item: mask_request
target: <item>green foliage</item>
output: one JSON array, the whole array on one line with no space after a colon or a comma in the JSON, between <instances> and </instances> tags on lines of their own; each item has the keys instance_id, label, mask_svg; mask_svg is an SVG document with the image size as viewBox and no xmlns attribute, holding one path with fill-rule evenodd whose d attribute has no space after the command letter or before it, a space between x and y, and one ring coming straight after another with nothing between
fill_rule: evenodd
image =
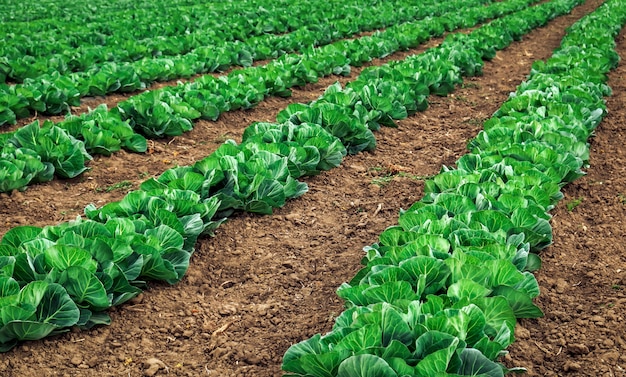
<instances>
[{"instance_id":1,"label":"green foliage","mask_svg":"<svg viewBox=\"0 0 626 377\"><path fill-rule=\"evenodd\" d=\"M103 189L97 189L97 191L111 192L117 190L124 189L132 187L132 182L125 180L124 180L109 186Z\"/></svg>"},{"instance_id":2,"label":"green foliage","mask_svg":"<svg viewBox=\"0 0 626 377\"><path fill-rule=\"evenodd\" d=\"M83 143L67 133L62 129L47 122L41 127L38 120L10 134L0 152L0 176L5 177L0 185L0 193L14 189L20 189L32 182L42 182L52 180L53 174L65 178L73 178L87 170L86 162L92 159L86 150Z\"/></svg>"},{"instance_id":3,"label":"green foliage","mask_svg":"<svg viewBox=\"0 0 626 377\"><path fill-rule=\"evenodd\" d=\"M130 92L143 89L153 82L185 78L208 72L223 71L233 65L250 67L254 60L273 58L351 36L356 32L388 27L398 30L397 41L392 38L366 37L364 42L349 43L347 58L355 65L361 65L373 56L383 57L400 48L405 49L423 42L428 36L424 31L408 25L416 20L457 11L459 6L477 6L485 1L414 4L405 0L397 0L375 4L352 0L338 9L323 1L291 5L286 14L282 5L266 3L257 9L242 10L251 6L245 4L223 5L220 15L217 10L185 5L179 14L174 11L176 21L151 12L161 7L150 4L149 10L136 6L133 12L150 13L150 16L123 13L95 15L90 11L86 18L105 18L101 21L108 33L90 30L98 21L85 25L82 19L73 28L65 24L66 35L44 22L35 22L8 30L12 35L5 57L0 63L0 78L3 83L7 77L20 84L0 88L0 126L28 116L31 111L55 113L65 112L85 95L98 96L114 92ZM343 74L349 72L348 60L329 55L325 60L302 62L297 56L292 55L262 69L271 95L290 96L290 87L316 81L320 74ZM218 114L214 107L186 98L197 109L203 106L206 119L214 119ZM150 26L138 25L137 20L150 20ZM160 28L163 34L154 35ZM138 36L129 39L129 33Z\"/></svg>"},{"instance_id":4,"label":"green foliage","mask_svg":"<svg viewBox=\"0 0 626 377\"><path fill-rule=\"evenodd\" d=\"M384 57L395 51L417 45L431 36L440 35L446 29L470 26L484 20L521 9L533 0L518 0L512 4L493 4L482 7L484 1L476 0L470 3L461 0L442 4L422 5L418 11L421 16L438 14L442 16L396 25L374 35L352 40L345 40L317 48L306 49L302 55L286 54L264 66L236 70L218 78L206 75L193 82L146 92L128 99L109 111L103 105L79 117L70 115L58 125L79 141L88 153L109 155L123 148L136 152L144 152L147 148L145 136L153 138L177 136L192 129L194 120L199 118L215 120L225 111L251 108L269 95L289 96L291 87L318 81L319 76L349 73L349 64L359 66L375 57ZM310 105L294 105L279 114L278 121L282 123L288 120L296 125L307 123L318 125L340 139L349 154L376 148L372 131L384 126L395 126L395 121L427 107L427 96L431 93L445 95L461 82L461 74L477 74L475 67L471 73L467 65L481 65L480 53L469 54L468 43L456 41L395 67L391 65L365 71L360 78L343 89L338 85L331 86L324 95ZM75 78L77 91L83 94L101 94L111 90L129 91L142 88L146 82L140 80L168 79L190 76L193 72L220 69L232 64L250 65L252 54L243 43L234 43L237 53L206 49L178 59L169 57L153 61L139 60L137 69L111 62L98 69L72 74L72 79L54 72L45 84L54 86L57 79L67 86ZM27 79L25 83L10 87L15 93L6 97L14 106L6 112L28 116L28 106L37 111L46 111L45 92ZM381 20L381 13L372 12L373 18L364 18L363 10L355 19L368 29L371 22L391 23L402 15L395 10L386 14L390 21ZM304 46L299 38L316 41L312 34L320 31L312 30L287 36L298 48ZM208 68L209 62L200 63L199 58L214 60L216 55L226 60ZM468 16L450 18L445 15L457 12L462 5ZM11 188L20 188L29 183L26 178L17 179ZM339 162L337 153L333 153L331 162L320 165L329 168ZM270 43L257 45L260 49L276 45L275 35ZM57 169L57 176L66 177L62 170ZM340 29L346 36L353 29Z\"/></svg>"},{"instance_id":5,"label":"green foliage","mask_svg":"<svg viewBox=\"0 0 626 377\"><path fill-rule=\"evenodd\" d=\"M581 168L588 159L587 138L600 121L604 111L602 96L611 92L603 85L606 73L614 66L614 39L626 18L626 10L617 11L621 3L608 2L573 26L560 49L545 65L535 65L533 74L485 125L485 130L469 143L472 153L459 159L456 169L444 167L440 174L425 183L425 197L401 213L398 226L390 227L380 235L379 242L365 249L364 267L349 284L342 284L337 294L346 300L346 309L337 319L331 332L313 337L291 347L284 356L283 369L295 376L375 376L503 376L509 370L494 362L512 341L516 318L533 318L543 315L531 300L539 294L538 283L530 272L541 266L536 253L551 243L552 237L548 213L563 196L560 192L562 185L582 175ZM443 44L477 46L484 59L492 56L492 49L499 49L547 20L546 8L557 13L567 12L576 2L548 3L482 27L466 36L450 37ZM448 55L462 71L477 73L477 65L470 64L472 52ZM575 62L590 59L576 45L584 45L598 60L577 72ZM327 361L323 372L311 366L320 364Z\"/></svg>"},{"instance_id":6,"label":"green foliage","mask_svg":"<svg viewBox=\"0 0 626 377\"><path fill-rule=\"evenodd\" d=\"M62 286L58 284L41 281L30 282L22 288L15 280L5 277L0 277L0 285L6 285L12 282L10 290L4 289L0 297L2 304L0 308L0 351L4 352L10 349L20 340L37 340L51 334L67 331L68 327L76 323L79 317L79 309Z\"/></svg>"},{"instance_id":7,"label":"green foliage","mask_svg":"<svg viewBox=\"0 0 626 377\"><path fill-rule=\"evenodd\" d=\"M505 370L494 362L512 341L516 318L533 318L543 314L531 301L540 291L530 272L541 264L535 253L552 242L548 211L561 199L560 186L582 175L580 169L588 157L585 141L605 113L600 98L609 91L601 81L614 60L611 48L588 48L594 54L609 57L583 67L592 73L561 68L569 58L578 59L585 54L566 41L554 60L536 67L530 79L485 125L485 131L469 144L474 153L459 159L456 169L445 168L425 184L425 197L400 215L399 225L382 232L378 243L366 248L365 266L354 279L337 290L348 306L327 335L317 335L289 348L282 367L293 376L371 376L471 375L502 376ZM0 242L0 350L7 351L20 340L37 339L76 326L89 327L110 322L104 310L133 298L149 278L174 284L184 276L198 236L211 233L235 209L265 214L306 191L306 185L295 179L337 166L345 154L374 148L373 131L425 108L427 94L447 95L461 80L461 75L480 74L481 59L554 16L568 12L578 1L560 0L524 10L480 28L467 36L448 37L442 46L401 62L365 70L359 78L344 88L334 84L314 103L291 105L277 116L280 124L255 123L246 131L241 145L229 140L208 157L191 166L175 168L149 180L117 202L85 208L86 218L45 228L21 227L9 231ZM155 91L129 100L110 112L101 107L85 118L68 118L63 127L34 123L3 138L3 155L11 156L25 176L6 164L8 173L17 180L51 178L50 168L67 177L79 174L91 150L107 154L122 146L141 150L146 140L129 134L129 126L151 137L174 136L190 129L193 118L214 119L224 110L251 107L269 93L287 96L289 87L315 81L321 72L345 73L348 62L358 64L373 56L383 56L412 42L396 33L425 38L408 27L391 30L380 44L377 36L351 43L342 42L324 49L330 65L313 65L319 55L312 51L307 57L284 56L268 67L234 72L221 79L206 78L166 91ZM484 12L470 12L470 21L453 17L429 20L429 33L436 35L459 25L467 26L498 12L522 10L528 3L523 0L486 7ZM597 12L612 22L583 23L588 28L607 28L614 37L626 12L617 12L612 1ZM62 96L74 99L72 89L52 85L41 94L58 100L32 103L51 112L63 109ZM94 91L133 87L134 75L128 74L128 85L99 75L93 82ZM576 41L590 31L576 26L569 31ZM547 85L534 82L553 74L558 75ZM251 55L240 54L244 64L251 64ZM602 44L611 42L605 38L588 42ZM216 99L212 107L204 104L206 98Z\"/></svg>"},{"instance_id":8,"label":"green foliage","mask_svg":"<svg viewBox=\"0 0 626 377\"><path fill-rule=\"evenodd\" d=\"M573 199L567 202L566 205L567 210L571 212L572 211L578 206L581 204L584 198L582 197L578 197L580 198Z\"/></svg>"}]
</instances>

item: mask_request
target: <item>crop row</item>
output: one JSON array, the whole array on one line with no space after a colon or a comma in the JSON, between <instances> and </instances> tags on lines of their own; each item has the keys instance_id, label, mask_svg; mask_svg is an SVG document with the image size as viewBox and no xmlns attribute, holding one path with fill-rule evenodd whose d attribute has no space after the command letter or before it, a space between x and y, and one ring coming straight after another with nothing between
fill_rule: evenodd
<instances>
[{"instance_id":1,"label":"crop row","mask_svg":"<svg viewBox=\"0 0 626 377\"><path fill-rule=\"evenodd\" d=\"M0 31L4 31L12 27L26 22L39 26L35 31L42 31L61 28L59 21L70 23L82 22L87 23L98 21L102 21L102 17L110 15L123 16L133 10L161 9L163 4L142 0L135 1L129 0L118 0L114 1L96 0L86 3L70 4L51 1L31 1L17 2L10 0L1 0L0 5L4 8L0 16ZM198 0L172 0L167 4L174 7L197 4ZM45 24L46 28L38 28Z\"/></svg>"},{"instance_id":2,"label":"crop row","mask_svg":"<svg viewBox=\"0 0 626 377\"><path fill-rule=\"evenodd\" d=\"M160 89L132 97L108 112L103 106L79 117L70 116L58 125L33 123L13 133L0 134L1 156L0 177L7 177L0 192L21 188L28 184L51 180L54 174L63 177L74 177L86 170L85 162L95 153L107 155L122 148L138 152L146 151L146 140L134 131L150 137L176 136L192 129L194 118L216 120L222 112L253 107L268 95L289 96L291 87L317 81L318 77L349 71L349 64L359 65L376 57L383 57L398 50L413 47L433 36L443 34L445 30L474 25L481 21L523 9L534 0L512 0L483 7L467 8L438 17L392 27L382 32L358 39L342 41L306 51L303 55L289 54L262 66L233 71L229 75L217 78L208 75L189 83ZM365 103L359 107L349 99L350 110L327 111L324 123L332 123L340 134L350 153L373 148L375 143L371 130L385 123L393 123L389 117L381 115L383 110L395 105L387 88L373 90ZM421 96L420 105L408 105L411 112L427 107L426 96L431 92L445 96L460 79L461 71L433 50L417 63L425 71L418 79L422 84L405 89L406 102L411 103L410 93L419 92ZM475 74L480 65L473 67L465 52L457 52L454 59L465 59L468 63L459 63L466 74ZM497 46L511 42L494 34L489 43ZM310 111L300 111L304 117L317 117ZM403 76L411 76L413 67L406 67ZM495 49L486 53L494 55Z\"/></svg>"},{"instance_id":3,"label":"crop row","mask_svg":"<svg viewBox=\"0 0 626 377\"><path fill-rule=\"evenodd\" d=\"M358 80L345 89L333 84L315 103L287 109L278 116L279 124L255 123L246 129L241 145L229 140L208 157L190 166L170 169L157 178L149 179L123 199L100 208L90 205L85 210L85 218L43 228L29 226L12 228L0 242L0 350L9 350L20 340L35 339L67 330L71 326L87 327L108 323L107 308L124 302L138 294L148 279L177 283L186 272L195 242L200 235L209 234L232 212L238 210L268 214L287 200L303 194L307 188L298 178L338 166L348 149L341 141L360 126L367 137L357 143L354 137L345 143L354 151L373 147L373 138L367 124L393 124L392 119L402 119L423 105L431 81L428 69L432 61L444 61L449 69L445 75L455 75L454 83L460 83L459 73L471 67L476 74L484 58L492 56L496 48L503 48L514 39L558 15L566 13L577 4L577 0L554 0L487 24L470 33L450 36L441 46L399 63L365 70ZM371 115L364 119L372 122L348 125L345 120L365 109ZM383 296L397 291L386 287L378 291ZM398 294L407 294L406 286L400 283ZM401 233L393 230L387 233L391 239ZM422 276L422 287L426 289L427 280ZM522 243L524 237L511 238ZM380 106L367 110L372 103ZM474 237L474 233L468 232L464 236ZM522 227L528 225L523 216ZM508 336L505 328L501 337Z\"/></svg>"},{"instance_id":4,"label":"crop row","mask_svg":"<svg viewBox=\"0 0 626 377\"><path fill-rule=\"evenodd\" d=\"M552 236L548 212L563 197L559 188L584 174L579 170L587 163L589 150L586 141L606 113L603 97L611 93L605 84L607 72L618 64L614 40L626 21L626 8L623 0L609 1L570 28L559 49L545 62L535 62L530 76L486 123L483 131L469 143L470 153L457 160L457 169L444 167L441 173L426 182L423 199L401 213L397 225L389 228L380 235L378 243L366 248L365 266L351 281L338 289L338 295L346 300L347 308L337 319L331 333L318 335L292 346L283 357L283 368L290 376L368 376L385 377L408 376L478 376L501 377L509 370L495 362L513 341L516 318L531 318L543 315L531 300L539 294L538 282L530 272L541 266L536 253L551 243Z\"/></svg>"},{"instance_id":5,"label":"crop row","mask_svg":"<svg viewBox=\"0 0 626 377\"><path fill-rule=\"evenodd\" d=\"M198 74L225 70L232 66L251 66L253 61L277 57L292 52L328 43L357 33L408 21L459 10L459 1L435 5L423 4L419 7L409 6L402 0L397 2L385 2L364 10L359 7L345 8L342 14L329 17L328 13L324 14L311 13L307 16L309 21L306 26L293 32L279 35L269 34L254 36L243 41L211 38L208 45L198 46L186 54L174 56L149 56L129 63L109 62L95 65L104 58L112 56L111 49L125 53L132 50L125 46L123 50L116 46L98 46L92 53L85 55L89 61L79 67L73 66L73 72L85 67L86 71L63 74L70 69L62 57L43 57L37 62L24 62L16 61L9 65L30 71L26 74L33 79L27 79L21 84L0 87L0 126L6 123L12 124L18 119L30 116L32 112L55 114L69 111L70 106L79 106L81 97L103 95L115 92L131 92L143 89L152 82L183 78ZM484 4L484 0L475 0L465 6ZM10 71L16 73L15 69L10 67ZM404 10L398 14L398 9Z\"/></svg>"},{"instance_id":6,"label":"crop row","mask_svg":"<svg viewBox=\"0 0 626 377\"><path fill-rule=\"evenodd\" d=\"M128 38L128 25L115 18L108 20L108 30L99 32L100 38L90 37L96 40L82 40L77 38L87 38L91 34L85 31L73 38L71 32L54 37L46 33L45 48L30 45L22 38L31 38L35 31L25 30L22 37L14 31L9 35L14 35L3 48L3 62L0 66L0 81L4 82L3 76L10 80L21 82L26 79L27 88L43 81L60 81L59 74L80 89L88 82L88 76L101 71L130 80L128 71L137 73L144 83L164 77L176 78L195 73L207 72L217 62L219 68L225 63L211 54L223 54L227 60L236 59L235 64L246 65L252 58L256 60L270 57L273 49L289 48L294 31L302 30L305 38L312 39L317 32L321 41L330 38L337 39L361 31L365 31L429 15L428 8L436 4L433 0L417 6L405 0L398 0L372 4L363 0L351 0L339 9L319 0L290 6L284 12L284 6L273 4L267 9L261 8L263 4L249 10L251 4L241 3L228 7L219 12L207 13L207 9L181 11L175 18L188 18L187 23L173 21L170 16L160 20L150 17L140 17L153 23L149 35L143 38ZM158 67L162 68L174 65L188 66L180 76L168 76L164 73L157 77L152 72ZM165 35L156 28L161 23L172 24L172 35ZM206 68L197 66L205 59L209 59ZM103 95L98 91L86 91L92 95ZM190 30L190 21L198 30ZM82 75L69 75L73 72L82 72ZM127 91L141 88L129 86ZM250 46L238 53L242 49L241 45ZM167 59L173 59L167 65Z\"/></svg>"},{"instance_id":7,"label":"crop row","mask_svg":"<svg viewBox=\"0 0 626 377\"><path fill-rule=\"evenodd\" d=\"M82 45L123 45L124 37L149 43L151 39L159 36L166 39L186 34L193 36L229 35L233 38L242 37L252 34L260 35L265 32L279 33L288 31L292 25L297 25L300 21L295 18L309 8L309 4L297 5L285 12L286 1L270 2L263 0L254 0L249 2L229 2L208 4L197 1L187 4L154 3L154 7L141 6L134 8L112 12L95 13L91 15L91 22L84 22L81 15L72 20L54 18L29 22L21 22L2 24L0 28L9 38L5 47L7 52L18 51L25 55L36 57L60 53L68 48L76 48ZM246 25L247 30L241 28L245 26L241 19L246 17L250 20ZM225 27L229 22L233 22L233 30ZM322 2L314 2L324 8Z\"/></svg>"}]
</instances>

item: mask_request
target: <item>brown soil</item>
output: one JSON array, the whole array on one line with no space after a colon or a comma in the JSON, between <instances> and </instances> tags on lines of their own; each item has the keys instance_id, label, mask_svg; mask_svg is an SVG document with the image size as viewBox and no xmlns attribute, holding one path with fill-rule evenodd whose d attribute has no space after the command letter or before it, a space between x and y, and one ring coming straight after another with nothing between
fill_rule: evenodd
<instances>
[{"instance_id":1,"label":"brown soil","mask_svg":"<svg viewBox=\"0 0 626 377\"><path fill-rule=\"evenodd\" d=\"M601 0L590 0L568 16L561 17L498 54L494 60L485 64L484 76L470 79L450 97L432 97L429 109L399 123L399 129L384 129L377 133L378 150L346 158L340 168L306 179L311 191L269 216L236 215L218 229L216 237L199 241L187 276L176 286L152 284L146 292L128 304L111 311L112 325L88 331L75 331L41 341L27 342L0 356L0 376L262 376L280 376L281 357L290 345L331 328L334 317L342 311L342 302L333 291L343 282L350 280L358 270L363 247L377 241L377 235L396 222L399 208L407 208L422 196L423 178L437 173L442 165L450 165L465 152L465 142L479 131L481 122L489 117L527 75L534 60L547 58L562 38L566 27L600 4ZM516 332L518 339L503 362L510 366L525 366L529 376L625 376L626 361L625 314L626 259L622 219L626 216L625 142L623 106L626 102L625 65L612 74L609 83L616 93L608 101L610 113L591 142L592 156L589 175L565 188L565 199L553 213L554 245L542 252L543 268L536 274L543 292L536 303L547 313L545 318L521 321ZM92 170L80 178L30 187L26 192L0 195L0 235L15 225L46 225L75 217L86 204L119 200L130 188L113 189L113 185L126 180L135 189L140 181L177 164L188 164L210 153L226 138L239 139L244 128L253 121L271 120L287 103L314 100L336 77L294 91L292 99L269 98L255 109L224 114L218 122L200 122L190 134L152 144L152 153L143 156L123 152L91 162ZM568 211L566 204L582 198L581 204ZM626 39L621 35L619 52L626 53Z\"/></svg>"}]
</instances>

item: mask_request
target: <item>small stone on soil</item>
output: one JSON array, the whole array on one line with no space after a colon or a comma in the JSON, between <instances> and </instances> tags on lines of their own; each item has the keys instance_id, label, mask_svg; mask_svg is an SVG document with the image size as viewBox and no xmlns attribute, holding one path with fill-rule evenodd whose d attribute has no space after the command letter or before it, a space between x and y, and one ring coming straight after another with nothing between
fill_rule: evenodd
<instances>
[{"instance_id":1,"label":"small stone on soil","mask_svg":"<svg viewBox=\"0 0 626 377\"><path fill-rule=\"evenodd\" d=\"M287 220L292 221L298 220L301 216L301 214L297 213L291 213L286 215L283 217Z\"/></svg>"},{"instance_id":2,"label":"small stone on soil","mask_svg":"<svg viewBox=\"0 0 626 377\"><path fill-rule=\"evenodd\" d=\"M579 363L572 361L567 361L563 367L563 370L567 372L573 371L577 371L581 369L581 365Z\"/></svg>"},{"instance_id":3,"label":"small stone on soil","mask_svg":"<svg viewBox=\"0 0 626 377\"><path fill-rule=\"evenodd\" d=\"M165 369L165 364L160 360L156 358L149 358L151 359L147 359L144 363L144 367L148 368L147 369L143 371L145 376L154 376L161 369Z\"/></svg>"},{"instance_id":4,"label":"small stone on soil","mask_svg":"<svg viewBox=\"0 0 626 377\"><path fill-rule=\"evenodd\" d=\"M589 353L589 349L586 345L582 344L574 343L576 344L572 344L568 345L568 347L571 353L575 355L584 355Z\"/></svg>"},{"instance_id":5,"label":"small stone on soil","mask_svg":"<svg viewBox=\"0 0 626 377\"><path fill-rule=\"evenodd\" d=\"M143 293L141 293L136 296L137 297L132 298L129 302L131 305L135 305L143 303L144 297Z\"/></svg>"},{"instance_id":6,"label":"small stone on soil","mask_svg":"<svg viewBox=\"0 0 626 377\"><path fill-rule=\"evenodd\" d=\"M83 360L82 356L80 355L75 355L75 356L71 358L70 362L74 365L77 366L81 364Z\"/></svg>"},{"instance_id":7,"label":"small stone on soil","mask_svg":"<svg viewBox=\"0 0 626 377\"><path fill-rule=\"evenodd\" d=\"M233 305L228 304L224 304L219 310L218 313L223 316L227 316L232 315L237 313L237 308Z\"/></svg>"},{"instance_id":8,"label":"small stone on soil","mask_svg":"<svg viewBox=\"0 0 626 377\"><path fill-rule=\"evenodd\" d=\"M568 283L563 279L557 279L556 284L556 292L560 294L564 293L567 289L568 287Z\"/></svg>"}]
</instances>

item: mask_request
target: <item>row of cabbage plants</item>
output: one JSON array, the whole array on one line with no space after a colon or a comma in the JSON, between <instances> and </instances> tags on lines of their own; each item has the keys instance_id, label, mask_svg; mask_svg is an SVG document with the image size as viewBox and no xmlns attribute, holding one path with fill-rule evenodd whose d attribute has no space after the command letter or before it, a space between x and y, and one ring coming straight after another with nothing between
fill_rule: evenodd
<instances>
[{"instance_id":1,"label":"row of cabbage plants","mask_svg":"<svg viewBox=\"0 0 626 377\"><path fill-rule=\"evenodd\" d=\"M291 347L285 354L283 366L287 376L395 377L400 376L468 376L501 377L510 370L495 362L513 341L516 318L531 318L543 315L531 300L539 294L538 284L531 272L541 265L536 253L550 244L552 238L548 212L563 197L559 188L584 174L580 169L587 164L589 151L587 140L607 112L603 97L611 93L606 83L608 72L619 63L614 40L626 21L626 5L623 0L613 0L606 3L571 27L561 45L549 60L534 63L530 76L485 124L482 132L469 143L470 153L458 159L456 168L446 168L425 184L423 199L401 213L397 225L384 230L376 244L365 248L365 266L352 280L338 288L338 295L346 301L347 308L337 319L331 332L313 337Z\"/></svg>"},{"instance_id":2,"label":"row of cabbage plants","mask_svg":"<svg viewBox=\"0 0 626 377\"><path fill-rule=\"evenodd\" d=\"M376 56L381 57L398 50L413 47L435 35L441 35L446 29L474 25L482 20L523 9L533 0L514 0L514 1L470 8L443 16L400 25L368 37L335 43L311 50L303 55L286 55L264 66L234 71L227 76L216 78L208 75L193 82L144 93L121 103L109 112L103 106L80 116L70 116L58 124L46 123L41 127L35 122L12 133L0 134L0 177L4 183L0 188L0 192L23 188L30 183L45 182L56 176L71 178L83 173L92 154L108 155L123 148L140 153L146 151L146 139L137 132L153 137L176 136L192 129L194 120L199 118L215 120L222 112L252 107L268 95L289 96L291 87L317 81L318 77L350 71L349 64L360 65ZM345 104L354 107L349 110L345 106L325 111L325 124L332 122L351 152L374 148L375 141L370 129L380 122L389 123L380 112L393 104L385 88L372 90L358 110L354 106L357 102ZM453 89L454 84L460 82L460 74L451 63L431 52L426 59L419 60L425 74L413 80L409 71L405 76L417 83L411 91L419 91L422 95L419 106L411 105L410 93L406 92L408 112L426 108L425 98L431 91L443 95ZM503 42L492 38L487 46L501 46ZM551 6L535 8L549 12ZM330 103L342 100L337 96ZM480 56L473 56L482 62ZM477 73L472 69L469 74Z\"/></svg>"},{"instance_id":3,"label":"row of cabbage plants","mask_svg":"<svg viewBox=\"0 0 626 377\"><path fill-rule=\"evenodd\" d=\"M61 57L45 56L36 61L15 61L8 65L11 73L15 73L17 69L28 70L29 77L20 84L0 86L0 124L11 124L36 112L47 114L57 114L69 111L70 106L80 106L80 99L86 96L101 96L116 92L132 92L144 89L154 81L165 81L180 78L188 78L193 75L226 70L233 66L251 66L254 60L274 59L285 54L329 43L362 32L431 16L436 16L453 11L458 11L460 7L469 7L483 4L486 0L476 0L465 5L458 1L432 4L426 3L416 7L403 0L382 3L362 9L360 4L345 8L342 14L322 13L317 9L307 15L308 21L295 31L278 35L266 34L241 40L211 38L208 45L200 45L186 53L173 56L152 55L149 44L141 43L142 48L146 49L146 56L131 62L114 61L100 63L107 57L115 56L112 51L122 54L128 54L128 46L96 46L98 53L103 58L79 72L77 66L70 69ZM88 59L95 59L96 52L88 54ZM176 45L176 41L164 40L169 43ZM243 18L240 22L248 23Z\"/></svg>"},{"instance_id":4,"label":"row of cabbage plants","mask_svg":"<svg viewBox=\"0 0 626 377\"><path fill-rule=\"evenodd\" d=\"M97 21L103 21L107 17L113 16L124 17L136 10L149 9L161 10L164 5L146 0L116 0L112 1L100 0L95 0L89 3L71 4L52 1L47 2L27 1L17 3L10 0L0 0L3 10L0 14L0 33L27 22L31 24L34 31L41 31L56 30L62 28L59 21L72 25L76 23L90 24ZM178 9L185 6L192 6L197 0L172 0L167 4Z\"/></svg>"},{"instance_id":5,"label":"row of cabbage plants","mask_svg":"<svg viewBox=\"0 0 626 377\"><path fill-rule=\"evenodd\" d=\"M293 113L282 123L255 123L245 130L241 145L229 140L208 157L190 166L170 169L157 178L149 179L119 202L110 203L101 208L90 205L85 210L85 218L42 228L29 226L13 228L0 240L0 350L12 349L20 340L33 340L68 330L72 326L89 327L110 322L105 309L123 303L139 293L147 280L161 280L172 284L184 277L197 238L203 234L210 234L228 216L235 211L269 214L287 200L302 195L307 188L298 178L338 166L348 149L341 140L350 132L338 122L330 122L326 114L364 104L380 96L371 92L380 88L396 88L388 93L402 95L407 82L413 87L429 87L422 81L425 76L404 69L406 76L391 74L369 86L342 89L333 84L312 110ZM486 25L476 30L465 41L453 36L441 47L431 50L448 51L448 58L472 48L483 49L492 42L485 37L493 33L510 40L521 35L519 20L526 20L526 32L573 8L578 1L556 0L539 8L522 11L500 23ZM402 97L406 107L403 116L413 111L408 98ZM306 113L319 115L305 122L297 117ZM421 103L421 91L414 96L414 103ZM392 115L383 109L379 109L379 117ZM507 300L500 299L500 306L507 305ZM354 151L356 144L346 142ZM450 68L458 73L461 67ZM516 237L520 244L524 237ZM481 54L472 54L480 60ZM364 122L363 127L371 133Z\"/></svg>"},{"instance_id":6,"label":"row of cabbage plants","mask_svg":"<svg viewBox=\"0 0 626 377\"><path fill-rule=\"evenodd\" d=\"M18 58L25 55L32 58L50 56L62 60L90 50L82 50L80 46L92 47L101 46L129 46L129 61L134 60L136 46L141 43L154 47L157 39L179 41L162 51L154 51L166 54L177 54L189 49L197 41L202 45L210 43L212 37L229 40L240 39L253 35L285 33L302 25L297 17L305 15L310 11L314 13L328 10L329 5L321 2L313 2L321 9L315 10L311 9L309 4L296 4L285 12L287 2L283 0L272 2L265 0L254 0L247 2L233 2L207 3L193 0L166 3L151 3L140 1L132 5L128 4L114 11L93 12L89 15L81 14L74 15L71 20L52 15L43 19L33 21L1 23L0 31L10 37L3 46L6 56ZM126 61L122 51L110 51L119 57L107 57L106 60ZM72 9L85 11L90 8L77 6ZM349 7L359 4L355 1L345 4ZM116 0L111 3L122 3L122 0ZM76 52L66 51L77 47Z\"/></svg>"},{"instance_id":7,"label":"row of cabbage plants","mask_svg":"<svg viewBox=\"0 0 626 377\"><path fill-rule=\"evenodd\" d=\"M58 74L63 75L81 89L86 80L85 73L97 73L100 69L115 75L115 68L135 71L142 77L155 69L155 63L150 64L153 57L162 62L165 58L173 59L178 65L194 63L196 68L200 68L192 57L198 54L197 61L207 57L212 64L216 61L208 52L229 53L241 43L252 46L258 44L257 55L259 60L273 41L278 47L290 41L277 36L299 30L324 31L332 35L358 32L361 28L369 29L361 24L364 18L372 27L379 28L391 24L386 20L392 18L396 23L412 19L424 5L433 5L434 0L419 4L412 4L405 0L378 2L367 0L349 0L339 9L330 3L317 0L310 2L287 5L285 1L275 2L259 0L252 2L239 2L200 4L190 7L173 7L169 4L162 4L162 9L144 8L138 15L131 11L121 15L106 14L101 21L86 25L81 23L77 31L68 26L54 31L38 31L36 26L31 23L18 24L6 32L6 42L1 48L0 79L26 83L27 89L44 80L59 81ZM380 21L372 17L372 13L381 15ZM69 75L73 72L84 72L80 75ZM155 80L148 75L144 80ZM180 54L190 56L180 59ZM141 36L132 35L141 31Z\"/></svg>"}]
</instances>

